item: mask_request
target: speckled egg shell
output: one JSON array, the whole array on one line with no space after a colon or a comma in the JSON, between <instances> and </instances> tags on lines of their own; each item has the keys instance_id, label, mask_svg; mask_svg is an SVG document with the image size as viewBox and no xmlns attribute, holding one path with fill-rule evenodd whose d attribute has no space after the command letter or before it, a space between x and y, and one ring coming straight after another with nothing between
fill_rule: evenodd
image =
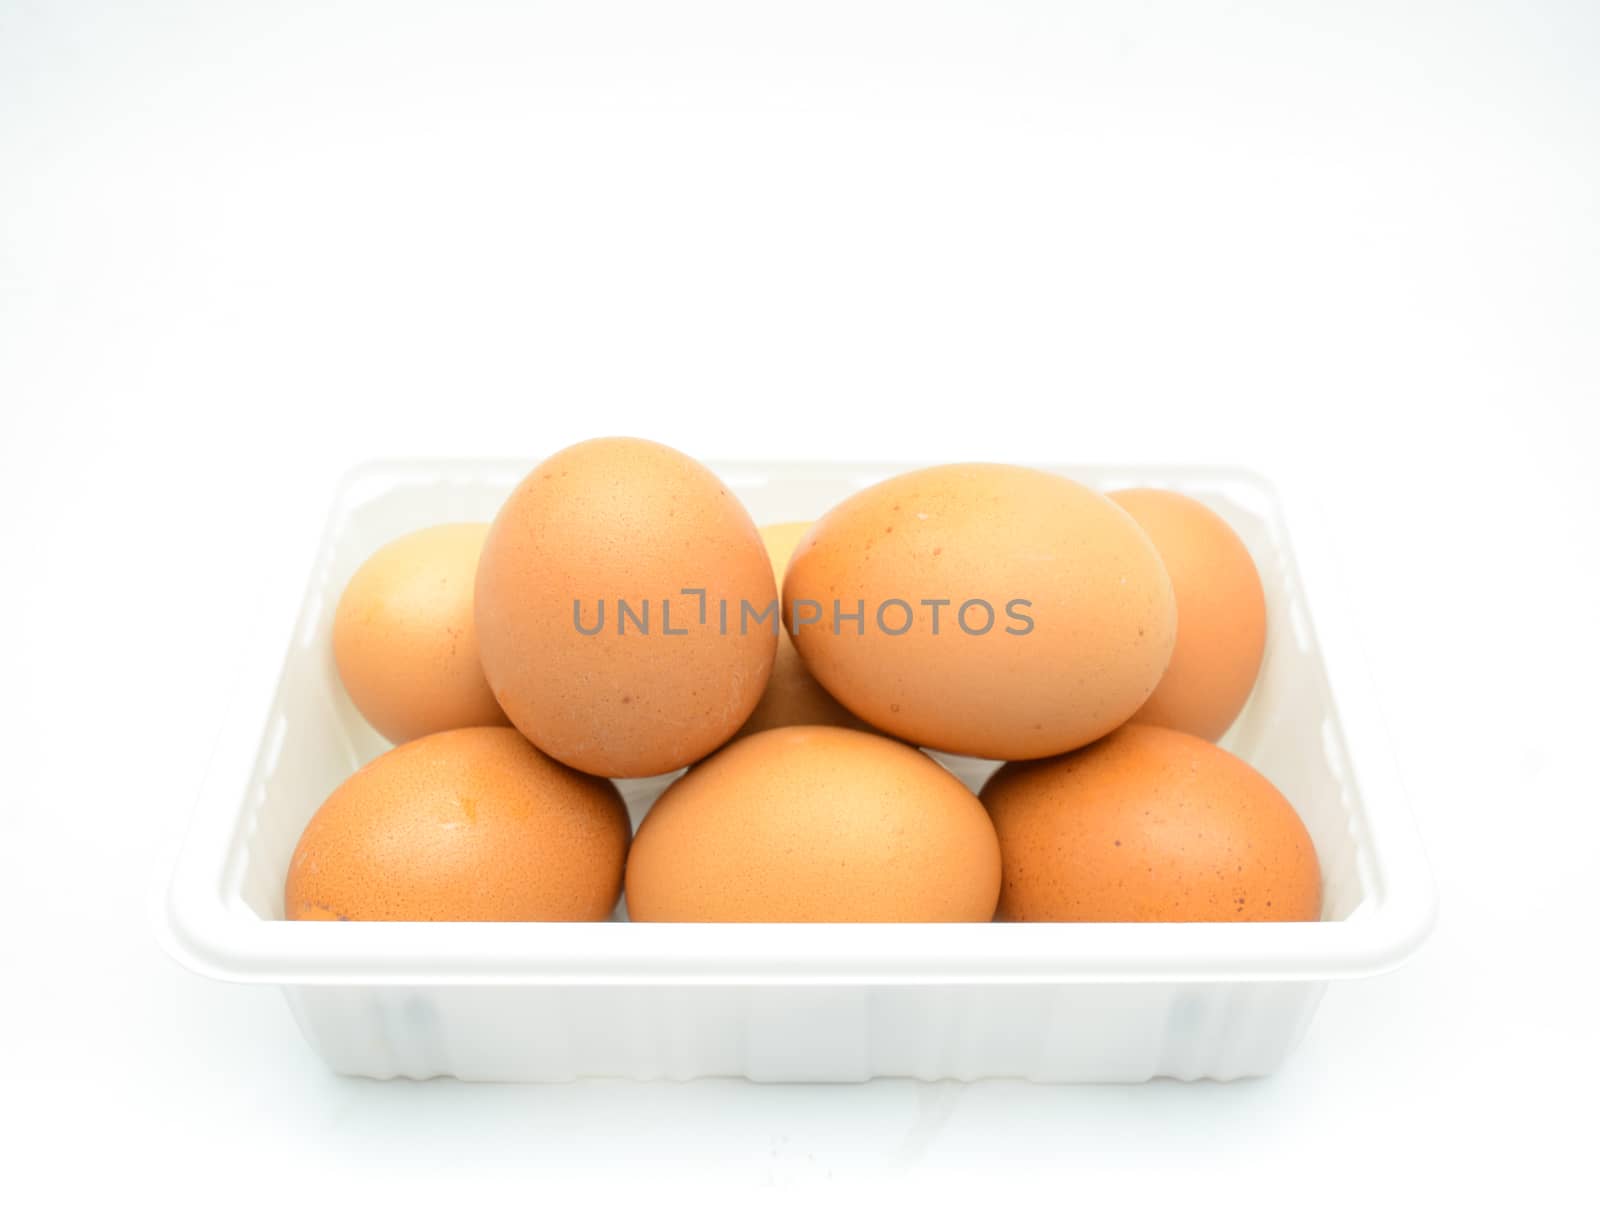
<instances>
[{"instance_id":1,"label":"speckled egg shell","mask_svg":"<svg viewBox=\"0 0 1600 1225\"><path fill-rule=\"evenodd\" d=\"M671 448L638 439L612 438L586 442L562 451L536 467L511 495L493 523L478 569L476 612L482 663L495 696L517 727L545 753L586 772L616 778L656 775L696 761L727 741L749 716L767 685L777 644L775 607L762 624L742 617L742 606L766 613L777 598L772 570L756 528L742 505L709 469ZM625 618L618 602L627 602L635 618Z\"/></svg>"},{"instance_id":2,"label":"speckled egg shell","mask_svg":"<svg viewBox=\"0 0 1600 1225\"><path fill-rule=\"evenodd\" d=\"M1160 727L1130 724L1095 744L1057 759L1006 765L981 792L999 838L1005 874L996 918L1023 921L1139 922L1150 921L1310 921L1321 916L1321 875L1314 847L1300 817L1277 789L1247 763L1201 738Z\"/></svg>"},{"instance_id":3,"label":"speckled egg shell","mask_svg":"<svg viewBox=\"0 0 1600 1225\"><path fill-rule=\"evenodd\" d=\"M1131 489L1108 495L1141 525L1161 555L1173 585L1178 611L1177 641L1163 679L1132 720L1174 728L1215 741L1227 731L1247 702L1261 668L1266 638L1266 604L1259 573L1246 546L1225 520L1205 505L1180 493L1155 489Z\"/></svg>"},{"instance_id":4,"label":"speckled egg shell","mask_svg":"<svg viewBox=\"0 0 1600 1225\"><path fill-rule=\"evenodd\" d=\"M810 673L841 703L868 723L904 740L946 751L1007 760L1050 756L1089 742L1124 722L1153 692L1171 653L1177 623L1171 585L1153 544L1126 512L1101 495L1063 477L1005 465L965 464L924 469L889 479L848 498L823 517L795 551L784 582L785 606L796 624L815 606L822 619L797 628L793 639ZM843 612L865 610L865 629L832 619L835 600ZM903 633L907 617L892 601L902 601L915 615Z\"/></svg>"},{"instance_id":5,"label":"speckled egg shell","mask_svg":"<svg viewBox=\"0 0 1600 1225\"><path fill-rule=\"evenodd\" d=\"M411 741L374 759L339 786L312 817L293 854L285 888L285 915L288 919L438 921L589 921L607 919L619 896L630 826L622 799L611 782L583 775L546 757L511 728L471 728L442 732Z\"/></svg>"},{"instance_id":6,"label":"speckled egg shell","mask_svg":"<svg viewBox=\"0 0 1600 1225\"><path fill-rule=\"evenodd\" d=\"M510 722L496 702L481 668L473 615L474 581L487 524L459 523L426 528L387 543L366 560L347 584L335 612L332 635L334 659L343 685L358 710L379 733L396 744L434 732L460 727L506 725Z\"/></svg>"},{"instance_id":7,"label":"speckled egg shell","mask_svg":"<svg viewBox=\"0 0 1600 1225\"><path fill-rule=\"evenodd\" d=\"M918 750L872 734L845 729L807 726L774 729L741 739L686 774L658 799L638 831L625 875L629 917L636 921L819 922L987 922L993 914L1000 882L1000 859L994 831L977 798L948 771Z\"/></svg>"}]
</instances>

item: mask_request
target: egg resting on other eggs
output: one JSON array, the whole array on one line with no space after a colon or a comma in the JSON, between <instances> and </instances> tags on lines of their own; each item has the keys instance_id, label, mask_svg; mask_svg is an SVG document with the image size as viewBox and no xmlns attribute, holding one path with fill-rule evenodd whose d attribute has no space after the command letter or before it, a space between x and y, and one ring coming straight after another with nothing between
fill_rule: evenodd
<instances>
[{"instance_id":1,"label":"egg resting on other eggs","mask_svg":"<svg viewBox=\"0 0 1600 1225\"><path fill-rule=\"evenodd\" d=\"M586 772L619 779L661 774L696 761L727 741L751 714L766 687L777 646L776 619L741 631L742 605L765 613L778 597L770 563L752 519L712 471L672 448L639 439L605 438L570 446L537 466L510 495L490 529L477 574L476 617L483 668L498 701L516 726L547 754ZM626 602L636 619L626 620L620 604Z\"/></svg>"},{"instance_id":2,"label":"egg resting on other eggs","mask_svg":"<svg viewBox=\"0 0 1600 1225\"><path fill-rule=\"evenodd\" d=\"M1167 665L1177 629L1172 586L1154 546L1126 511L1094 491L1060 476L1003 464L957 464L918 470L887 479L846 499L821 518L793 554L783 583L786 611L806 601L823 616L793 633L796 648L810 672L840 703L871 725L908 742L955 753L1007 760L1043 757L1078 747L1119 726L1150 697ZM864 628L832 618L835 602L846 612L864 611Z\"/></svg>"}]
</instances>

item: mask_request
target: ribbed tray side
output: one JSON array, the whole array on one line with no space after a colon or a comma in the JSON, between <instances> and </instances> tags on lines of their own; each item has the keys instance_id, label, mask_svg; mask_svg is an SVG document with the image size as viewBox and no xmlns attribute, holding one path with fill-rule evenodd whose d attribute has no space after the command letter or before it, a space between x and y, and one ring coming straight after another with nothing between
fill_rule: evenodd
<instances>
[{"instance_id":1,"label":"ribbed tray side","mask_svg":"<svg viewBox=\"0 0 1600 1225\"><path fill-rule=\"evenodd\" d=\"M1319 982L1261 983L1114 983L945 986L529 986L375 987L299 986L284 988L292 1010L308 1041L338 1072L375 1078L451 1076L470 1081L562 1082L588 1076L645 1080L727 1076L767 1082L857 1082L879 1077L969 1081L992 1076L1045 1083L1140 1082L1156 1077L1227 1080L1273 1072L1303 1034L1326 986Z\"/></svg>"}]
</instances>

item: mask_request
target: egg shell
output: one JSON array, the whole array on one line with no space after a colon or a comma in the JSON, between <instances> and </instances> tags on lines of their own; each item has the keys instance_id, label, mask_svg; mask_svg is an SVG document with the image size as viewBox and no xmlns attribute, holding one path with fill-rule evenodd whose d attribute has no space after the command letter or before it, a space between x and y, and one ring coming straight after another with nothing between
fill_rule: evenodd
<instances>
[{"instance_id":1,"label":"egg shell","mask_svg":"<svg viewBox=\"0 0 1600 1225\"><path fill-rule=\"evenodd\" d=\"M1310 921L1320 917L1322 885L1315 849L1301 818L1278 790L1247 763L1202 738L1156 726L1130 724L1094 744L1056 759L1004 765L980 793L998 833L1005 872L996 918L1023 921L1140 922L1149 921Z\"/></svg>"},{"instance_id":2,"label":"egg shell","mask_svg":"<svg viewBox=\"0 0 1600 1225\"><path fill-rule=\"evenodd\" d=\"M433 734L394 748L358 770L329 796L304 830L292 858L285 887L285 916L290 919L436 921L593 921L608 918L619 896L630 829L625 805L611 782L584 775L546 757L511 728L468 728Z\"/></svg>"},{"instance_id":3,"label":"egg shell","mask_svg":"<svg viewBox=\"0 0 1600 1225\"><path fill-rule=\"evenodd\" d=\"M757 529L742 505L709 469L671 448L638 439L610 438L582 443L554 455L534 469L509 497L493 523L478 569L476 613L482 663L495 696L517 727L543 751L585 772L617 778L656 775L697 761L731 738L753 710L767 685L777 645L776 584ZM618 602L626 602L634 616L625 618Z\"/></svg>"},{"instance_id":4,"label":"egg shell","mask_svg":"<svg viewBox=\"0 0 1600 1225\"><path fill-rule=\"evenodd\" d=\"M434 732L459 727L509 725L508 719L494 698L480 664L473 610L475 575L488 524L460 523L433 526L390 541L369 557L347 583L335 612L332 635L333 653L341 681L358 710L380 734L396 744Z\"/></svg>"},{"instance_id":5,"label":"egg shell","mask_svg":"<svg viewBox=\"0 0 1600 1225\"><path fill-rule=\"evenodd\" d=\"M638 830L626 872L628 914L634 921L819 922L914 922L989 921L993 915L1000 882L1000 859L995 833L978 799L949 772L920 751L873 734L840 728L807 726L773 729L738 740L679 779L658 799Z\"/></svg>"},{"instance_id":6,"label":"egg shell","mask_svg":"<svg viewBox=\"0 0 1600 1225\"><path fill-rule=\"evenodd\" d=\"M1267 620L1265 596L1257 568L1245 544L1221 516L1195 499L1170 491L1143 488L1113 492L1109 497L1129 512L1145 531L1160 554L1173 584L1178 613L1176 644L1164 676L1146 703L1133 715L1133 721L1161 725L1216 740L1227 731L1247 702L1260 670L1266 642Z\"/></svg>"},{"instance_id":7,"label":"egg shell","mask_svg":"<svg viewBox=\"0 0 1600 1225\"><path fill-rule=\"evenodd\" d=\"M866 730L868 726L840 705L810 674L786 632L779 635L772 673L760 702L736 735L743 736L781 726L808 725L840 726ZM813 525L809 521L762 526L759 531L769 556L776 581L780 587L787 564L796 546Z\"/></svg>"},{"instance_id":8,"label":"egg shell","mask_svg":"<svg viewBox=\"0 0 1600 1225\"><path fill-rule=\"evenodd\" d=\"M1153 544L1127 513L1101 495L1064 477L1006 465L962 464L929 468L891 478L854 495L825 515L796 549L785 576L784 599L795 644L810 673L843 705L875 727L910 742L956 753L1002 759L1039 758L1075 748L1117 727L1145 702L1162 675L1175 638L1176 614L1171 585ZM842 613L864 612L864 628L832 619L836 600ZM819 621L800 625L814 608L823 610Z\"/></svg>"}]
</instances>

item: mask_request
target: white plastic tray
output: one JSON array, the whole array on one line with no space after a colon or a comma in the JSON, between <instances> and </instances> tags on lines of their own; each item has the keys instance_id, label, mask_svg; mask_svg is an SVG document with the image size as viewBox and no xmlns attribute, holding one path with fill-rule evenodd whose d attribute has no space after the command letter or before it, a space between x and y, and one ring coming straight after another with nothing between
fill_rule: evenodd
<instances>
[{"instance_id":1,"label":"white plastic tray","mask_svg":"<svg viewBox=\"0 0 1600 1225\"><path fill-rule=\"evenodd\" d=\"M286 577L270 598L166 894L161 936L172 955L194 971L220 979L282 985L306 1037L336 1071L365 1075L545 1081L592 1075L642 1078L734 1075L766 1080L1023 1077L1044 1081L1141 1080L1156 1076L1228 1078L1271 1072L1303 1032L1328 981L1391 969L1422 943L1433 921L1435 894L1314 521L1257 476L1229 469L1043 466L1102 489L1152 483L1198 496L1226 517L1253 551L1267 590L1270 632L1260 683L1224 744L1256 765L1289 797L1310 828L1326 880L1321 924L748 925L291 923L282 920L282 884L294 843L323 798L354 769L388 747L359 717L338 683L328 645L332 613L343 585L366 555L394 536L434 522L490 518L532 460L372 463L341 481L309 579ZM813 518L845 496L907 466L738 462L712 464L760 522ZM635 825L670 777L622 784ZM993 763L944 757L971 786L981 785Z\"/></svg>"}]
</instances>

